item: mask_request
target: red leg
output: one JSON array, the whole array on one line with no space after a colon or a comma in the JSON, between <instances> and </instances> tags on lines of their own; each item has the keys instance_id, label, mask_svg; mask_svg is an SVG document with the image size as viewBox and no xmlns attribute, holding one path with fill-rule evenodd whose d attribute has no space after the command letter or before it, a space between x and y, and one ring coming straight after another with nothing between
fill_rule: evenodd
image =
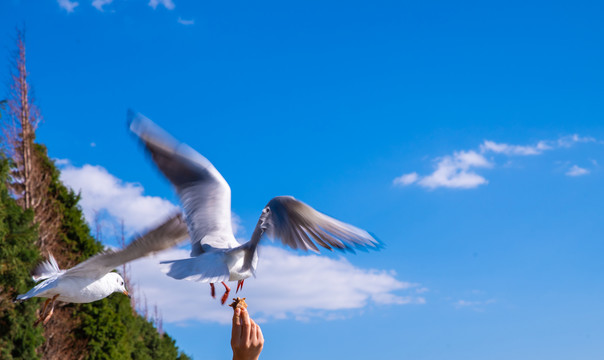
<instances>
[{"instance_id":1,"label":"red leg","mask_svg":"<svg viewBox=\"0 0 604 360\"><path fill-rule=\"evenodd\" d=\"M215 297L215 288L214 283L210 283L211 291L211 295L214 299Z\"/></svg>"},{"instance_id":2,"label":"red leg","mask_svg":"<svg viewBox=\"0 0 604 360\"><path fill-rule=\"evenodd\" d=\"M44 319L43 324L45 325L49 321L53 314L54 310L54 305L56 298L60 295L58 294L52 298L51 304L51 308L48 314Z\"/></svg>"},{"instance_id":3,"label":"red leg","mask_svg":"<svg viewBox=\"0 0 604 360\"><path fill-rule=\"evenodd\" d=\"M240 290L242 290L244 282L244 280L239 280L237 286L236 293Z\"/></svg>"},{"instance_id":4,"label":"red leg","mask_svg":"<svg viewBox=\"0 0 604 360\"><path fill-rule=\"evenodd\" d=\"M230 294L230 289L224 281L221 283L223 284L225 288L225 292L221 299L221 304L224 305L228 298L229 292Z\"/></svg>"},{"instance_id":5,"label":"red leg","mask_svg":"<svg viewBox=\"0 0 604 360\"><path fill-rule=\"evenodd\" d=\"M47 307L51 300L51 298L48 298L44 303L42 310L38 319L35 321L34 326L35 327L39 325L39 324L43 319L46 313L46 311Z\"/></svg>"}]
</instances>

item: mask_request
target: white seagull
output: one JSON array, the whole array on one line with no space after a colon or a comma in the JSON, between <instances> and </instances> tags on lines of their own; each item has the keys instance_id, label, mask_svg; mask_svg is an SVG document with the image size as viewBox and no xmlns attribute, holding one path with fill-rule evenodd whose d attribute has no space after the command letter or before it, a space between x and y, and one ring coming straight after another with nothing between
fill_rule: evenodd
<instances>
[{"instance_id":1,"label":"white seagull","mask_svg":"<svg viewBox=\"0 0 604 360\"><path fill-rule=\"evenodd\" d=\"M223 305L231 291L224 281L238 281L237 291L242 288L245 279L254 275L258 260L257 246L264 234L273 239L279 239L286 245L294 249L319 252L318 245L330 250L334 249L351 251L355 248L363 249L367 248L378 249L381 244L371 235L365 231L327 216L290 196L276 196L264 207L251 238L248 242L241 244L234 237L231 222L231 190L224 178L208 160L190 147L174 139L150 120L129 110L128 117L131 131L142 141L158 168L174 186L182 204L192 246L190 258L163 262L169 264L168 276L177 279L183 279L210 283L212 296L215 297L214 283L221 282L225 288L225 293L221 299Z\"/></svg>"},{"instance_id":2,"label":"white seagull","mask_svg":"<svg viewBox=\"0 0 604 360\"><path fill-rule=\"evenodd\" d=\"M117 273L110 271L123 264L136 259L171 247L186 239L188 235L181 214L177 214L159 226L132 241L125 249L117 251L110 250L100 253L81 263L67 270L60 269L51 253L48 260L42 263L35 269L32 277L34 281L42 281L25 294L18 295L15 301L22 301L34 297L48 298L44 304L42 312L35 324L37 326L42 319L45 325L53 315L55 300L73 303L87 303L100 300L115 292L121 292L128 296L130 296L124 284L123 278ZM51 305L49 313L45 316L49 302Z\"/></svg>"}]
</instances>

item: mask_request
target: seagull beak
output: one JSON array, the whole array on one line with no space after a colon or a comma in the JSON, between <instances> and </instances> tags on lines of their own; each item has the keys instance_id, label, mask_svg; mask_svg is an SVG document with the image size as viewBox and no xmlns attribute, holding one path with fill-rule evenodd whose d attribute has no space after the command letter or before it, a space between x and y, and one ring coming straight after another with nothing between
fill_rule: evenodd
<instances>
[{"instance_id":1,"label":"seagull beak","mask_svg":"<svg viewBox=\"0 0 604 360\"><path fill-rule=\"evenodd\" d=\"M131 297L127 290L124 290L123 292L128 298L132 298Z\"/></svg>"}]
</instances>

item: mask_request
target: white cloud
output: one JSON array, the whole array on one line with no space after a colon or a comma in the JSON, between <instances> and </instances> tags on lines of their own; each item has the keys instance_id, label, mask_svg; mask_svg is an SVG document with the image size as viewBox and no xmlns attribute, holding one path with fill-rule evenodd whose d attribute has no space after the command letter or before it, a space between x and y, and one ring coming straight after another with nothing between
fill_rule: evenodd
<instances>
[{"instance_id":1,"label":"white cloud","mask_svg":"<svg viewBox=\"0 0 604 360\"><path fill-rule=\"evenodd\" d=\"M576 165L573 165L565 174L568 176L573 176L573 177L585 175L589 174L590 172L588 169L582 168Z\"/></svg>"},{"instance_id":2,"label":"white cloud","mask_svg":"<svg viewBox=\"0 0 604 360\"><path fill-rule=\"evenodd\" d=\"M414 173L405 174L401 176L394 179L393 184L397 185L401 185L404 186L409 185L417 181L419 177L417 173L413 172Z\"/></svg>"},{"instance_id":3,"label":"white cloud","mask_svg":"<svg viewBox=\"0 0 604 360\"><path fill-rule=\"evenodd\" d=\"M150 6L154 9L156 9L158 5L163 5L166 9L171 10L175 8L175 6L172 0L150 0L148 4Z\"/></svg>"},{"instance_id":4,"label":"white cloud","mask_svg":"<svg viewBox=\"0 0 604 360\"><path fill-rule=\"evenodd\" d=\"M479 186L488 182L485 178L475 173L472 168L487 168L492 166L490 162L480 154L471 150L456 152L452 155L445 156L438 161L435 171L431 174L420 179L417 183L421 186L432 189L440 187L455 188L473 188Z\"/></svg>"},{"instance_id":5,"label":"white cloud","mask_svg":"<svg viewBox=\"0 0 604 360\"><path fill-rule=\"evenodd\" d=\"M397 280L394 272L357 268L344 258L336 259L318 255L299 255L293 252L272 246L262 246L260 250L257 278L248 278L238 296L246 297L250 312L254 318L264 322L279 319L294 319L303 321L314 318L333 319L346 317L346 311L359 310L371 304L377 306L390 305L425 304L425 298L417 295L428 290L415 284ZM173 323L185 323L189 321L228 323L233 313L229 307L221 306L219 301L224 289L220 284L216 285L217 299L211 298L209 284L173 279L161 273L159 261L176 259L189 257L189 251L181 249L173 249L161 253L156 257L141 259L132 263L132 276L133 280L151 303L156 303L162 310L164 320ZM236 283L230 283L231 291L229 299L233 297ZM195 300L190 297L192 293L196 294Z\"/></svg>"},{"instance_id":6,"label":"white cloud","mask_svg":"<svg viewBox=\"0 0 604 360\"><path fill-rule=\"evenodd\" d=\"M560 138L557 140L557 144L559 147L563 147L567 148L572 146L577 143L597 142L596 141L596 139L592 137L587 136L583 137L578 135L579 134L574 134L572 135L564 136Z\"/></svg>"},{"instance_id":7,"label":"white cloud","mask_svg":"<svg viewBox=\"0 0 604 360\"><path fill-rule=\"evenodd\" d=\"M53 160L56 166L65 166L70 164L70 161L68 159L64 159L54 158Z\"/></svg>"},{"instance_id":8,"label":"white cloud","mask_svg":"<svg viewBox=\"0 0 604 360\"><path fill-rule=\"evenodd\" d=\"M67 0L57 0L59 6L64 9L69 13L73 12L76 7L79 6L79 3L75 1Z\"/></svg>"},{"instance_id":9,"label":"white cloud","mask_svg":"<svg viewBox=\"0 0 604 360\"><path fill-rule=\"evenodd\" d=\"M104 10L103 7L104 6L112 3L114 1L112 0L93 0L92 2L92 6L96 8L97 10L102 11Z\"/></svg>"},{"instance_id":10,"label":"white cloud","mask_svg":"<svg viewBox=\"0 0 604 360\"><path fill-rule=\"evenodd\" d=\"M433 189L440 187L470 189L489 183L487 179L474 171L479 168L489 168L494 166L494 160L490 161L486 159L484 155L491 154L508 156L536 156L552 150L571 147L576 144L581 143L598 142L593 137L574 135L563 136L554 141L542 140L533 145L516 145L485 140L479 147L479 152L472 150L462 150L446 156L436 159L437 163L434 172L428 175L422 176L414 172L397 177L392 181L396 185L410 185L415 183L424 188ZM565 174L571 176L578 176L588 174L589 170L581 168L575 165ZM510 160L504 163L509 166Z\"/></svg>"},{"instance_id":11,"label":"white cloud","mask_svg":"<svg viewBox=\"0 0 604 360\"><path fill-rule=\"evenodd\" d=\"M106 228L112 228L123 219L129 233L146 229L175 211L179 208L166 200L158 197L143 195L144 191L143 187L139 184L124 182L111 174L107 170L100 166L85 165L80 168L72 166L68 159L55 159L55 164L61 167L61 179L65 185L80 193L82 197L80 205L89 224L93 226L95 214L104 211L110 215L110 219L103 219ZM231 211L231 222L234 235L244 232L244 228L241 224L241 218L235 213Z\"/></svg>"},{"instance_id":12,"label":"white cloud","mask_svg":"<svg viewBox=\"0 0 604 360\"><path fill-rule=\"evenodd\" d=\"M194 25L195 23L195 21L193 20L186 20L179 17L177 21L179 23L186 26Z\"/></svg>"},{"instance_id":13,"label":"white cloud","mask_svg":"<svg viewBox=\"0 0 604 360\"><path fill-rule=\"evenodd\" d=\"M486 139L480 147L482 153L491 152L508 155L518 155L522 156L531 155L537 155L541 154L545 150L553 149L552 147L543 141L538 142L536 145L532 146L513 145L502 143L497 143Z\"/></svg>"},{"instance_id":14,"label":"white cloud","mask_svg":"<svg viewBox=\"0 0 604 360\"><path fill-rule=\"evenodd\" d=\"M128 232L139 231L147 228L177 210L176 206L163 198L144 195L144 188L139 184L125 182L111 175L107 170L100 166L87 165L76 167L68 165L61 169L61 180L75 191L80 192L82 197L80 204L88 223L94 223L95 211L106 211L113 219L118 221L122 219Z\"/></svg>"}]
</instances>

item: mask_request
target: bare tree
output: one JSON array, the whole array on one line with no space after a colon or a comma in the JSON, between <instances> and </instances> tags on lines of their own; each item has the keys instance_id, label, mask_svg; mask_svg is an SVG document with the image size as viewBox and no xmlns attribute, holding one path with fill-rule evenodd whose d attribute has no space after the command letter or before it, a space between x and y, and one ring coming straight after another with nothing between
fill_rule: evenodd
<instances>
[{"instance_id":1,"label":"bare tree","mask_svg":"<svg viewBox=\"0 0 604 360\"><path fill-rule=\"evenodd\" d=\"M144 301L143 305L142 314L145 319L145 320L149 320L149 314L148 307L147 298L145 294L143 294Z\"/></svg>"},{"instance_id":2,"label":"bare tree","mask_svg":"<svg viewBox=\"0 0 604 360\"><path fill-rule=\"evenodd\" d=\"M94 210L94 217L93 219L95 231L95 237L97 241L102 242L103 231L102 224L101 214L98 210Z\"/></svg>"},{"instance_id":3,"label":"bare tree","mask_svg":"<svg viewBox=\"0 0 604 360\"><path fill-rule=\"evenodd\" d=\"M25 209L34 209L34 220L39 226L39 237L38 244L42 251L49 251L48 245L55 237L60 224L60 214L53 199L48 198L52 174L45 167L44 161L39 155L40 149L36 150L35 139L35 132L41 119L40 111L35 104L28 78L26 64L25 31L17 29L16 41L17 45L12 64L9 91L9 95L4 104L7 108L6 115L2 120L3 149L13 161L10 186L12 194L20 205Z\"/></svg>"},{"instance_id":4,"label":"bare tree","mask_svg":"<svg viewBox=\"0 0 604 360\"><path fill-rule=\"evenodd\" d=\"M14 186L13 190L21 201L24 208L33 208L33 192L34 183L33 174L33 144L35 137L35 131L40 120L40 114L32 99L26 66L25 34L22 30L17 29L17 47L12 65L9 95L7 100L8 108L8 118L3 129L6 140L5 145L9 155L15 162L16 168L13 173L13 179L18 185Z\"/></svg>"},{"instance_id":5,"label":"bare tree","mask_svg":"<svg viewBox=\"0 0 604 360\"><path fill-rule=\"evenodd\" d=\"M156 328L161 337L164 333L163 326L163 317L160 310L158 319L155 321L157 321Z\"/></svg>"},{"instance_id":6,"label":"bare tree","mask_svg":"<svg viewBox=\"0 0 604 360\"><path fill-rule=\"evenodd\" d=\"M136 296L134 288L134 284L131 279L130 272L130 265L126 263L122 265L122 276L124 280L126 288L130 294L130 300L131 306L133 313L136 313ZM118 243L122 249L126 247L126 241L124 220L122 218L120 221L120 226L118 238Z\"/></svg>"},{"instance_id":7,"label":"bare tree","mask_svg":"<svg viewBox=\"0 0 604 360\"><path fill-rule=\"evenodd\" d=\"M163 319L158 307L155 303L154 308L153 323L160 336L164 334L163 327Z\"/></svg>"},{"instance_id":8,"label":"bare tree","mask_svg":"<svg viewBox=\"0 0 604 360\"><path fill-rule=\"evenodd\" d=\"M0 100L0 120L2 117L2 113L6 108L7 100Z\"/></svg>"}]
</instances>

